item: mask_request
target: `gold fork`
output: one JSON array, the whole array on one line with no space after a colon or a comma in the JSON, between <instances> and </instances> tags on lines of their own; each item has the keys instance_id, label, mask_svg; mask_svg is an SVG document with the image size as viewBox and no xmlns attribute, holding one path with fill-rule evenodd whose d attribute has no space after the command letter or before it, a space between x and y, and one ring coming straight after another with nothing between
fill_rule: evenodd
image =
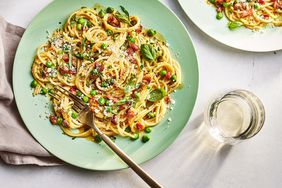
<instances>
[{"instance_id":1,"label":"gold fork","mask_svg":"<svg viewBox=\"0 0 282 188\"><path fill-rule=\"evenodd\" d=\"M78 120L82 123L87 125L95 130L95 131L108 146L138 175L151 187L156 188L161 188L162 186L148 174L137 164L124 152L107 136L95 125L94 120L94 115L90 110L89 106L85 104L82 100L72 93L64 88L60 86L57 86L53 89L55 90L54 94L49 93L53 98L59 101L61 97L57 94L60 93L70 98L74 103L72 107L72 109L76 111L78 114Z\"/></svg>"}]
</instances>

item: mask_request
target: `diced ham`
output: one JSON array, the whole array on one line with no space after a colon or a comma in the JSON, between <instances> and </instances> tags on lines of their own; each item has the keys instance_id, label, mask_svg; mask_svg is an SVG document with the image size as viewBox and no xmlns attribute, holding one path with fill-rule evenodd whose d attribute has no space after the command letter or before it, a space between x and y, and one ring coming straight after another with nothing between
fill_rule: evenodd
<instances>
[{"instance_id":1,"label":"diced ham","mask_svg":"<svg viewBox=\"0 0 282 188\"><path fill-rule=\"evenodd\" d=\"M140 131L144 129L146 127L144 125L139 122L137 122L136 125L136 129Z\"/></svg>"}]
</instances>

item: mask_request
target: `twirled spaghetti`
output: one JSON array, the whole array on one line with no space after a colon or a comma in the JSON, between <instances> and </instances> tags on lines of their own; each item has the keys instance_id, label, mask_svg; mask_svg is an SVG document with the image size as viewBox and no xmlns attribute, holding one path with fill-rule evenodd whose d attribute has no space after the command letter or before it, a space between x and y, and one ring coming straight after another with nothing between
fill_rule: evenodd
<instances>
[{"instance_id":1,"label":"twirled spaghetti","mask_svg":"<svg viewBox=\"0 0 282 188\"><path fill-rule=\"evenodd\" d=\"M208 2L212 3L216 8L217 13L216 18L220 20L223 16L223 12L230 21L228 25L230 29L234 29L241 26L245 26L247 28L254 30L258 30L266 26L282 26L282 0L208 0Z\"/></svg>"},{"instance_id":2,"label":"twirled spaghetti","mask_svg":"<svg viewBox=\"0 0 282 188\"><path fill-rule=\"evenodd\" d=\"M138 133L144 130L150 131L148 127L154 126L160 122L168 108L170 98L169 94L178 88L181 83L181 72L179 64L172 57L166 43L160 40L156 31L143 28L138 17L129 15L128 11L121 5L121 11L111 8L91 8L83 7L69 16L63 27L56 30L45 44L38 48L36 57L32 66L32 74L35 80L30 84L34 88L34 95L52 93L54 86L59 85L81 98L91 109L95 115L95 123L103 132L109 136L119 135L124 137L139 138ZM66 134L72 137L88 137L97 141L97 134L89 127L77 121L77 112L72 110L73 101L62 94L60 100L52 99L55 114L50 116L51 123L59 125Z\"/></svg>"}]
</instances>

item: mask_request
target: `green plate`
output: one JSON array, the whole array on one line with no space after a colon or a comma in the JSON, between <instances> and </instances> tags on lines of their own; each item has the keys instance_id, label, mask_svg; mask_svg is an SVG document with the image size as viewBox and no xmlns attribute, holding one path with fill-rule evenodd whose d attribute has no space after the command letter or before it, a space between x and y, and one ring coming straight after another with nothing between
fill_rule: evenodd
<instances>
[{"instance_id":1,"label":"green plate","mask_svg":"<svg viewBox=\"0 0 282 188\"><path fill-rule=\"evenodd\" d=\"M41 96L32 97L32 91L30 87L30 82L32 81L31 68L36 49L41 44L46 42L47 35L46 31L53 32L57 27L61 26L59 22L63 23L70 14L82 6L93 7L94 3L99 3L105 6L111 6L117 8L121 5L125 6L130 14L140 16L143 26L155 29L163 34L177 58L182 68L184 88L178 91L173 95L176 102L174 110L168 112L163 120L150 134L151 140L144 144L140 140L132 141L126 138L118 138L115 143L122 149L135 161L140 164L154 157L166 149L177 137L186 124L192 112L196 100L198 85L198 68L196 54L191 40L188 33L180 21L170 10L157 0L144 0L140 1L134 0L117 0L113 1L109 0L55 0L40 12L33 20L27 29L20 43L16 54L13 71L13 82L14 92L18 109L25 124L30 132L39 143L51 153L66 162L83 168L95 170L110 170L126 168L128 166L120 160L104 143L97 144L87 140L78 138L73 140L70 137L63 135L61 129L57 126L52 126L47 117L50 113L50 104L47 97ZM173 120L169 123L167 120L169 116Z\"/></svg>"},{"instance_id":2,"label":"green plate","mask_svg":"<svg viewBox=\"0 0 282 188\"><path fill-rule=\"evenodd\" d=\"M282 27L268 27L256 32L250 30L243 27L231 31L228 27L228 20L225 16L223 19L219 20L216 19L216 11L214 7L208 4L207 5L207 0L178 0L183 9L189 18L204 32L212 38L222 43L231 47L247 51L258 52L262 52L273 51L282 49Z\"/></svg>"}]
</instances>

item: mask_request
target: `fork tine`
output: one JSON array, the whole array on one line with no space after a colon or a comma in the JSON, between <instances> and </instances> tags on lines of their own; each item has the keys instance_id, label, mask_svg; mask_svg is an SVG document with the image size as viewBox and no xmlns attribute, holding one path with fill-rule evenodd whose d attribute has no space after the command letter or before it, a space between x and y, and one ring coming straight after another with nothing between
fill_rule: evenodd
<instances>
[{"instance_id":1,"label":"fork tine","mask_svg":"<svg viewBox=\"0 0 282 188\"><path fill-rule=\"evenodd\" d=\"M59 98L58 94L57 97L55 92L55 94L49 93L49 95L58 101L59 101L59 100L58 96Z\"/></svg>"},{"instance_id":2,"label":"fork tine","mask_svg":"<svg viewBox=\"0 0 282 188\"><path fill-rule=\"evenodd\" d=\"M76 96L67 90L59 86L58 87L60 88L55 87L54 89L59 92L65 95L66 96L67 96L71 99L72 99L76 106L81 110L84 108L85 108L86 105L83 103L81 99L80 99Z\"/></svg>"},{"instance_id":3,"label":"fork tine","mask_svg":"<svg viewBox=\"0 0 282 188\"><path fill-rule=\"evenodd\" d=\"M57 87L58 87L68 94L73 100L75 100L82 105L85 106L85 104L82 100L72 93L61 86L57 85Z\"/></svg>"},{"instance_id":4,"label":"fork tine","mask_svg":"<svg viewBox=\"0 0 282 188\"><path fill-rule=\"evenodd\" d=\"M75 105L74 106L73 104L72 109L78 113L79 113L83 110L81 109Z\"/></svg>"}]
</instances>

